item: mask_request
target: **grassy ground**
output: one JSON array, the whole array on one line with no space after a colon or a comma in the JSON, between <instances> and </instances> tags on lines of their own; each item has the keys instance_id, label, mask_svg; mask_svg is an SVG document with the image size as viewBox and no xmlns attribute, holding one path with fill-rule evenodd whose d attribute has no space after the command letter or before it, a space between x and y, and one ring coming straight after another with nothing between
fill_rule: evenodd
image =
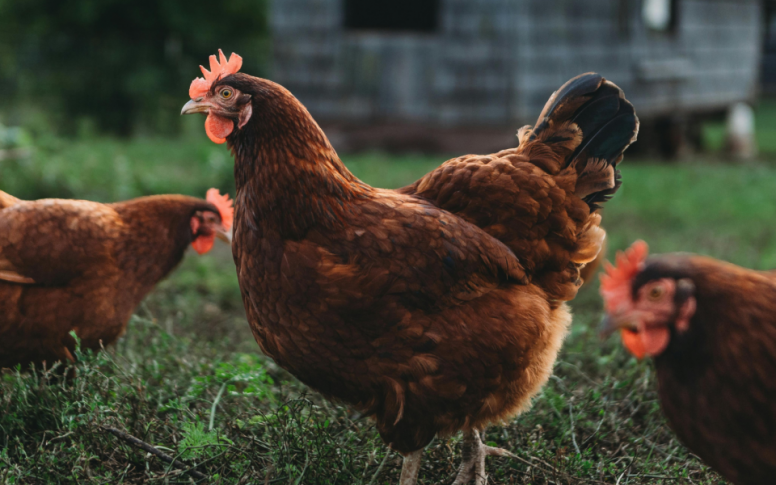
<instances>
[{"instance_id":1,"label":"grassy ground","mask_svg":"<svg viewBox=\"0 0 776 485\"><path fill-rule=\"evenodd\" d=\"M229 249L223 246L203 258L189 253L180 268L141 304L124 337L107 353L80 356L79 376L73 385L65 385L48 375L7 372L0 377L0 483L188 483L191 478L107 432L105 426L121 429L190 464L209 478L201 483L397 484L401 457L387 451L368 419L357 419L347 407L325 402L261 355L246 325ZM713 484L722 482L676 441L659 412L652 364L631 359L614 339L601 344L594 331L601 314L596 285L589 286L572 303L576 318L551 380L528 413L487 431L487 441L513 450L520 459L489 459L490 483L573 484L588 483L645 484L676 483ZM638 237L649 241L655 251L692 250L756 268L776 267L776 240L774 236L776 168L764 162L733 166L706 160L667 165L627 159L623 167L624 186L607 207L604 218L612 250L625 247ZM211 185L234 193L229 152L199 137L191 141L138 140L130 143L101 139L79 142L40 140L30 159L0 161L0 188L23 198L58 196L110 201L152 193L176 192L203 195ZM391 157L375 154L345 157L347 165L364 181L387 188L408 183L440 163L444 157ZM426 452L420 483L450 483L460 455L459 437L435 440Z\"/></svg>"}]
</instances>

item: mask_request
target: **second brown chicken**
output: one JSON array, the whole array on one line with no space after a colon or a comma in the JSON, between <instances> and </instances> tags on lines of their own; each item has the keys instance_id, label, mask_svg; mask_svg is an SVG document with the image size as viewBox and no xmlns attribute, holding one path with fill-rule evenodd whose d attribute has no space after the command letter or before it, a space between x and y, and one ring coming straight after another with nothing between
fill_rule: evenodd
<instances>
[{"instance_id":1,"label":"second brown chicken","mask_svg":"<svg viewBox=\"0 0 776 485\"><path fill-rule=\"evenodd\" d=\"M34 201L22 201L0 191L0 368L44 363L50 366L57 362L74 360L75 341L69 332L75 331L83 348L97 350L112 343L122 334L135 307L181 260L187 247L191 245L200 254L210 251L215 237L228 235L232 217L231 202L212 188L207 200L177 195L150 196L113 204L104 204L80 200L47 199Z\"/></svg>"},{"instance_id":2,"label":"second brown chicken","mask_svg":"<svg viewBox=\"0 0 776 485\"><path fill-rule=\"evenodd\" d=\"M751 270L707 257L684 253L648 256L647 244L640 240L625 252L618 254L616 267L609 266L600 286L607 313L603 329L605 334L620 329L623 343L635 357L653 357L657 375L661 408L673 430L688 448L735 485L761 485L774 483L776 474L776 314L773 307L776 300L776 273Z\"/></svg>"}]
</instances>

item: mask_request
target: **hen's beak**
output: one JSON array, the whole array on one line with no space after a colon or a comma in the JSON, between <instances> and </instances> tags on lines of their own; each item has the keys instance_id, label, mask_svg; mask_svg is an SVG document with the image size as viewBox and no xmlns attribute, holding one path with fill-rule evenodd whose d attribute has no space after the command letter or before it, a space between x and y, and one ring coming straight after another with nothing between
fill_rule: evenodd
<instances>
[{"instance_id":1,"label":"hen's beak","mask_svg":"<svg viewBox=\"0 0 776 485\"><path fill-rule=\"evenodd\" d=\"M232 230L231 228L227 231L221 230L217 230L216 233L216 237L222 241L226 243L231 245L232 241Z\"/></svg>"},{"instance_id":2,"label":"hen's beak","mask_svg":"<svg viewBox=\"0 0 776 485\"><path fill-rule=\"evenodd\" d=\"M209 113L211 105L202 101L203 98L197 98L189 101L184 105L181 111L181 115L191 114L198 113Z\"/></svg>"},{"instance_id":3,"label":"hen's beak","mask_svg":"<svg viewBox=\"0 0 776 485\"><path fill-rule=\"evenodd\" d=\"M607 313L602 320L599 329L599 335L602 340L606 338L616 331L622 329L628 329L634 331L638 331L638 323L628 316L627 312L621 312L614 315Z\"/></svg>"}]
</instances>

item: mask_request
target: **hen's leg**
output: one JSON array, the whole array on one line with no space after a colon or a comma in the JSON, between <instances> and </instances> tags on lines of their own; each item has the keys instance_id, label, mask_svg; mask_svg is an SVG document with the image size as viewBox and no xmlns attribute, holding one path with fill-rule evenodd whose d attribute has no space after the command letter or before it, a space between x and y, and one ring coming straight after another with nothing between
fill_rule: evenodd
<instances>
[{"instance_id":1,"label":"hen's leg","mask_svg":"<svg viewBox=\"0 0 776 485\"><path fill-rule=\"evenodd\" d=\"M462 446L462 462L457 476L452 485L464 485L469 484L473 478L475 485L485 485L487 477L485 471L485 456L515 456L510 452L500 448L491 447L483 444L478 431L473 430L468 432L464 432L464 438Z\"/></svg>"},{"instance_id":2,"label":"hen's leg","mask_svg":"<svg viewBox=\"0 0 776 485\"><path fill-rule=\"evenodd\" d=\"M415 485L416 483L420 467L423 449L421 449L404 456L400 481L400 485Z\"/></svg>"}]
</instances>

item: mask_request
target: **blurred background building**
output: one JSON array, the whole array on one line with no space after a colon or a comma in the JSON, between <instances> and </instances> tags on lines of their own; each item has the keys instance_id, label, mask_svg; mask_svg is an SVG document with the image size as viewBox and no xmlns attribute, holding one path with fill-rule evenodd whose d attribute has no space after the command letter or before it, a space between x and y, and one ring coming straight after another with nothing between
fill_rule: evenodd
<instances>
[{"instance_id":1,"label":"blurred background building","mask_svg":"<svg viewBox=\"0 0 776 485\"><path fill-rule=\"evenodd\" d=\"M643 121L639 145L670 156L699 141L700 122L714 117L721 121L725 112L738 102L754 103L760 94L776 93L776 0L260 0L233 0L214 6L203 0L116 0L100 2L85 0L0 0L0 125L20 126L33 135L53 134L78 137L105 133L118 136L180 134L187 126L177 113L192 78L217 48L240 53L245 59L243 71L275 80L291 89L323 124L340 151L369 149L455 153L491 150L514 144L515 129L534 120L552 90L581 72L596 71L623 87Z\"/></svg>"},{"instance_id":2,"label":"blurred background building","mask_svg":"<svg viewBox=\"0 0 776 485\"><path fill-rule=\"evenodd\" d=\"M757 93L763 38L763 3L759 0L597 0L581 2L565 0L274 0L270 17L273 41L272 78L290 88L335 135L341 145L353 149L378 146L454 152L502 147L518 126L533 122L552 90L574 75L589 71L597 71L624 88L645 124L644 136L689 130L692 117L723 112L737 101L752 101ZM662 144L677 144L676 140L658 140Z\"/></svg>"}]
</instances>

